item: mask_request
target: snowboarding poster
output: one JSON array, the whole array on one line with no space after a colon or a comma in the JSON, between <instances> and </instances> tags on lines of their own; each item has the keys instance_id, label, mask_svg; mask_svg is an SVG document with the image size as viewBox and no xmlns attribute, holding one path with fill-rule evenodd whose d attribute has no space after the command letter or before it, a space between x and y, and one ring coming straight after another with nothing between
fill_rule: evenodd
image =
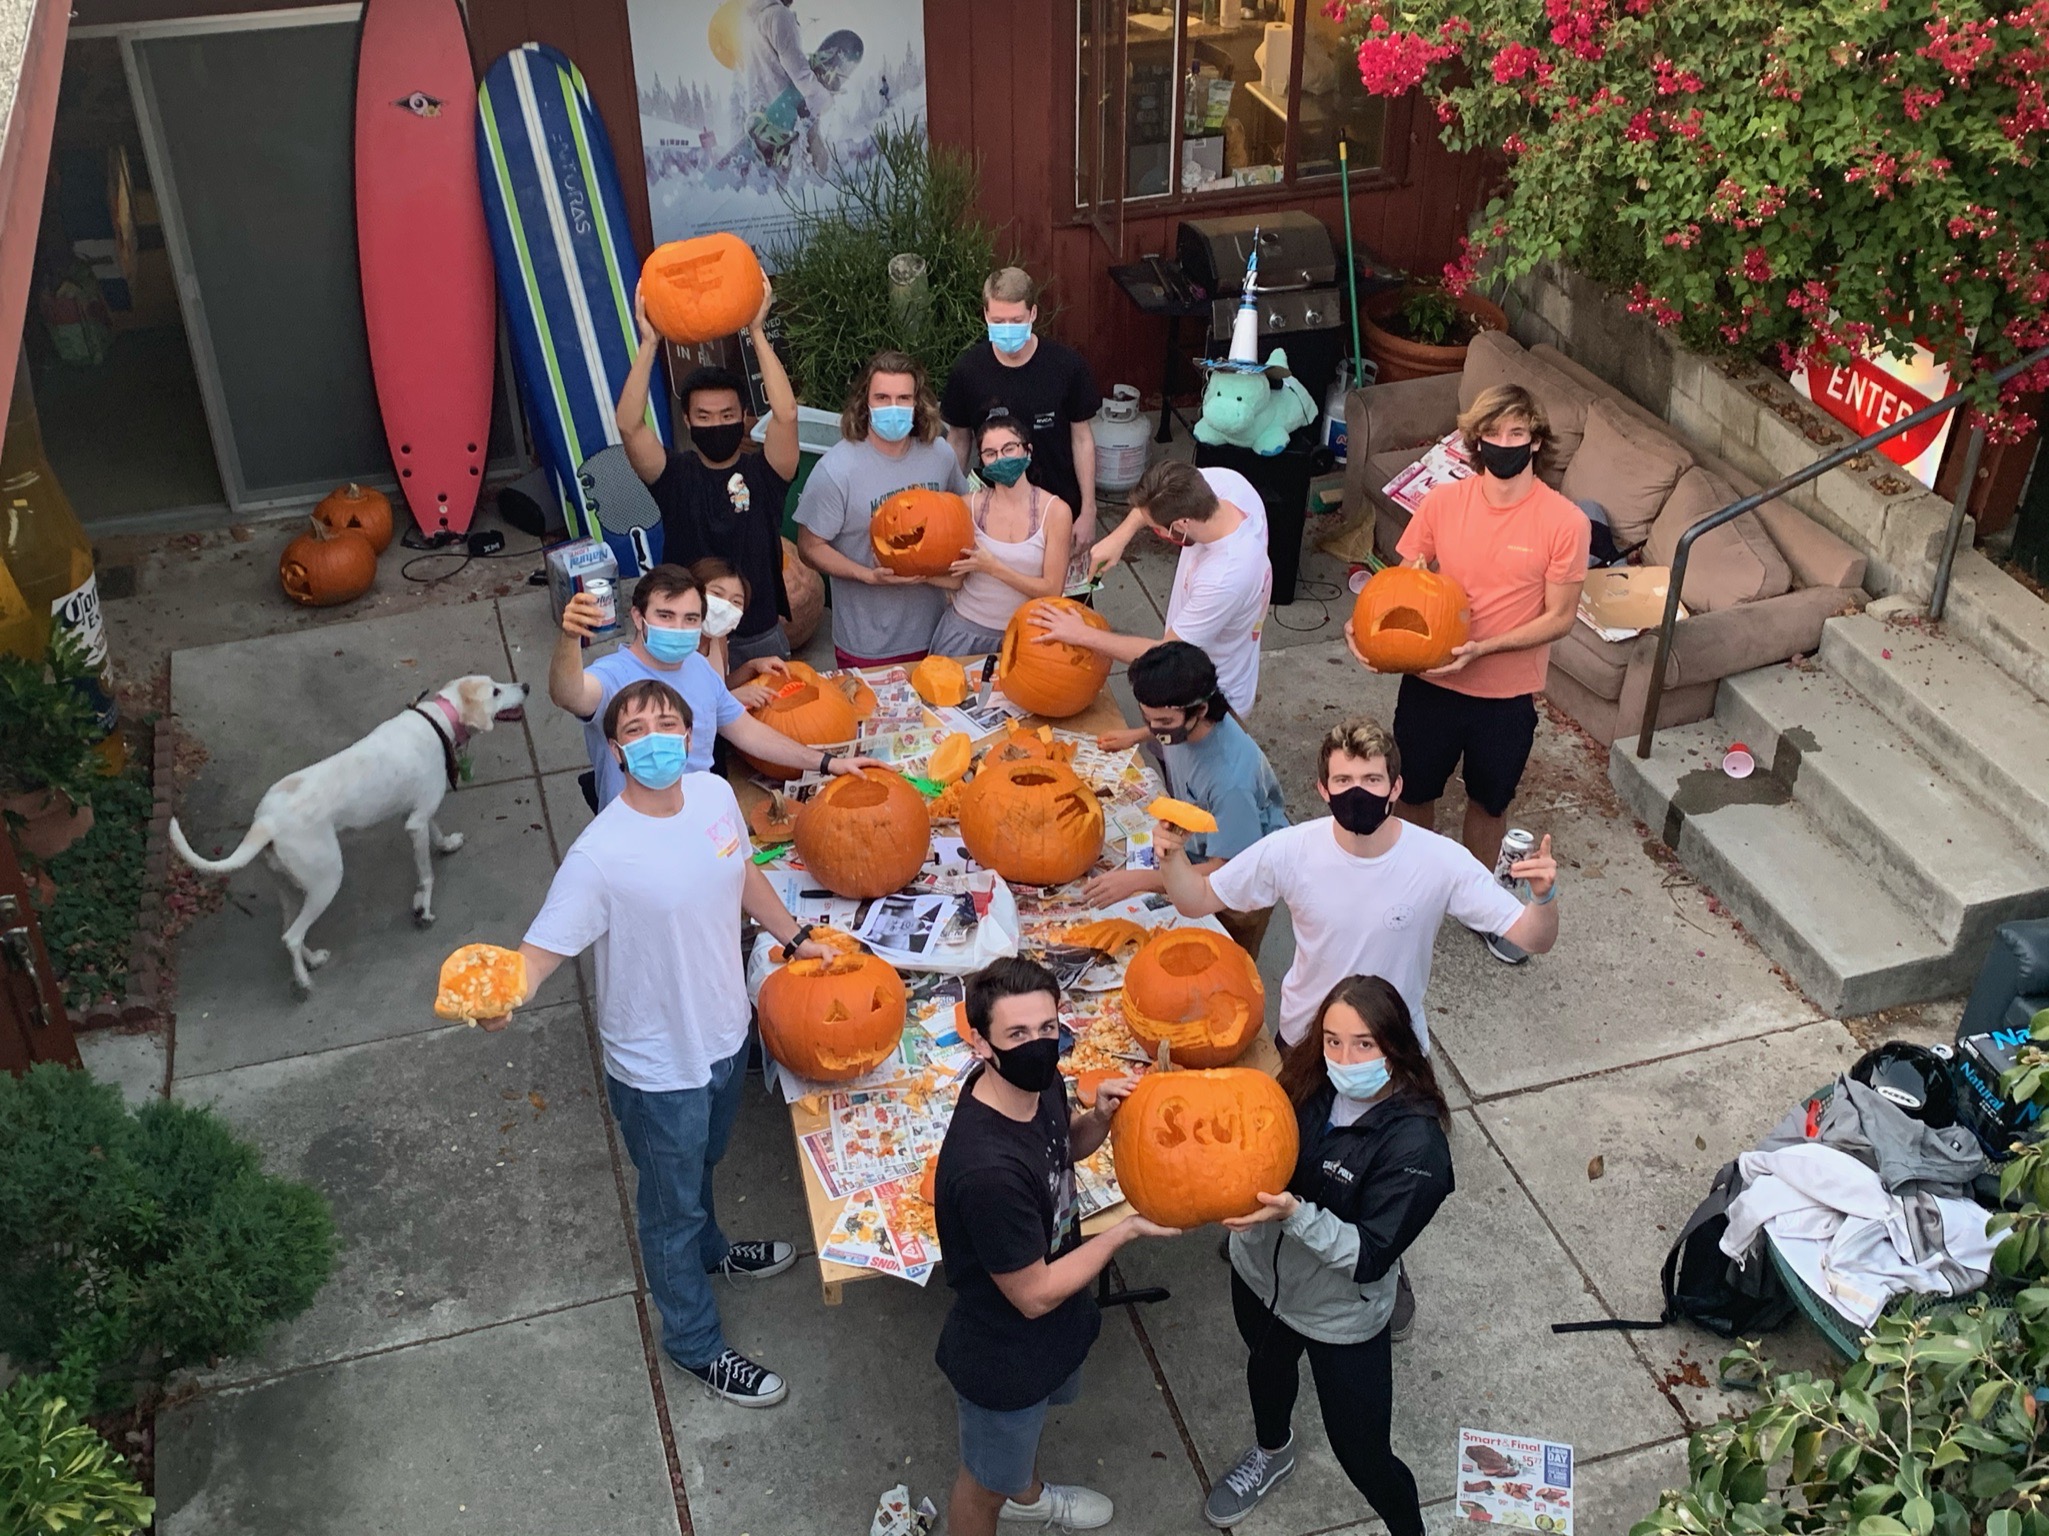
<instances>
[{"instance_id":1,"label":"snowboarding poster","mask_svg":"<svg viewBox=\"0 0 2049 1536\"><path fill-rule=\"evenodd\" d=\"M855 165L873 157L875 129L888 122L923 122L926 104L922 0L628 0L643 149L655 239L660 243L728 229L765 253L789 224L789 202L825 207L832 193L824 175L835 161Z\"/></svg>"}]
</instances>

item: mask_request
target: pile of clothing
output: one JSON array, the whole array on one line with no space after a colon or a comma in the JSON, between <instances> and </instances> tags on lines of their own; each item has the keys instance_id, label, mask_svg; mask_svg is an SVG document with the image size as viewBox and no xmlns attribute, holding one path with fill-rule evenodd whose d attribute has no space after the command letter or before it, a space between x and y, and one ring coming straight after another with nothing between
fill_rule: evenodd
<instances>
[{"instance_id":1,"label":"pile of clothing","mask_svg":"<svg viewBox=\"0 0 2049 1536\"><path fill-rule=\"evenodd\" d=\"M1847 1075L1791 1113L1755 1148L1737 1159L1742 1189L1729 1204L1720 1250L1741 1265L1751 1259L1766 1235L1802 1281L1860 1327L1870 1327L1893 1297L1904 1292L1958 1296L1977 1290L1988 1278L1995 1239L1985 1232L1989 1211L1972 1197L1972 1185L1987 1165L1976 1138L1963 1126L1924 1124L1878 1089Z\"/></svg>"}]
</instances>

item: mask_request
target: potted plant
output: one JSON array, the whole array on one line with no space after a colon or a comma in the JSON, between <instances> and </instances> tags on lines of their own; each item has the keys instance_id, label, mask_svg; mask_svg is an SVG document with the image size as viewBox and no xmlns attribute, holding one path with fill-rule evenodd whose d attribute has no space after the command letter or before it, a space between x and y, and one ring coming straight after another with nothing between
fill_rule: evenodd
<instances>
[{"instance_id":1,"label":"potted plant","mask_svg":"<svg viewBox=\"0 0 2049 1536\"><path fill-rule=\"evenodd\" d=\"M93 750L101 733L92 707L76 688L57 679L45 664L0 653L0 815L22 853L45 862L85 835L94 824L89 796L99 763Z\"/></svg>"},{"instance_id":2,"label":"potted plant","mask_svg":"<svg viewBox=\"0 0 2049 1536\"><path fill-rule=\"evenodd\" d=\"M1379 364L1376 382L1389 382L1462 372L1469 342L1482 330L1507 330L1507 317L1499 307L1473 293L1453 294L1439 284L1410 283L1367 300L1361 313L1365 352Z\"/></svg>"}]
</instances>

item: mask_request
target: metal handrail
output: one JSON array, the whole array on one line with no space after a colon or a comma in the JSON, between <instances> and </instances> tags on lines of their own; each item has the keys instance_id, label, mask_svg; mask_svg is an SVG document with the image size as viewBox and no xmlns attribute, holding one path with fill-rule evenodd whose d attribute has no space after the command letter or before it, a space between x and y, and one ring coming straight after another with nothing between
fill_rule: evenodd
<instances>
[{"instance_id":1,"label":"metal handrail","mask_svg":"<svg viewBox=\"0 0 2049 1536\"><path fill-rule=\"evenodd\" d=\"M1692 525L1680 535L1670 569L1669 583L1636 751L1638 759L1649 759L1663 693L1685 574L1692 547L1702 537L1738 517L1815 480L1845 462L1965 403L1966 393L1959 390L1833 452L1758 493L1740 499ZM1931 600L1931 616L1940 618L1947 594L1950 573L1984 441L1983 425L1974 428L1962 477L1957 489ZM2044 345L1992 375L1993 384L2002 384L2049 358L2049 347Z\"/></svg>"}]
</instances>

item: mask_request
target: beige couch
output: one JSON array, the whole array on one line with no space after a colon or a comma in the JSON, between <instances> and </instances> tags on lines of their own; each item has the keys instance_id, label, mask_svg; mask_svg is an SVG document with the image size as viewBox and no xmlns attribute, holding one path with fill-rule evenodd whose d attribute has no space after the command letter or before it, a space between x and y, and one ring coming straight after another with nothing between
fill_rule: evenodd
<instances>
[{"instance_id":1,"label":"beige couch","mask_svg":"<svg viewBox=\"0 0 2049 1536\"><path fill-rule=\"evenodd\" d=\"M1526 350L1505 334L1485 332L1471 345L1464 374L1377 385L1350 394L1345 507L1373 512L1378 553L1392 559L1409 514L1381 493L1385 484L1455 426L1456 415L1484 389L1505 382L1528 387L1549 416L1553 434L1539 465L1539 476L1568 496L1605 506L1620 547L1644 541L1644 562L1669 565L1680 534L1699 519L1761 487L1724 462L1683 444L1668 425L1547 344ZM1825 619L1862 606L1865 556L1782 501L1769 504L1698 540L1691 553L1683 598L1691 615L1677 625L1658 722L1661 727L1698 721L1712 714L1719 679L1817 649ZM1655 654L1656 631L1611 644L1580 623L1554 647L1545 694L1603 743L1636 733L1642 721Z\"/></svg>"}]
</instances>

